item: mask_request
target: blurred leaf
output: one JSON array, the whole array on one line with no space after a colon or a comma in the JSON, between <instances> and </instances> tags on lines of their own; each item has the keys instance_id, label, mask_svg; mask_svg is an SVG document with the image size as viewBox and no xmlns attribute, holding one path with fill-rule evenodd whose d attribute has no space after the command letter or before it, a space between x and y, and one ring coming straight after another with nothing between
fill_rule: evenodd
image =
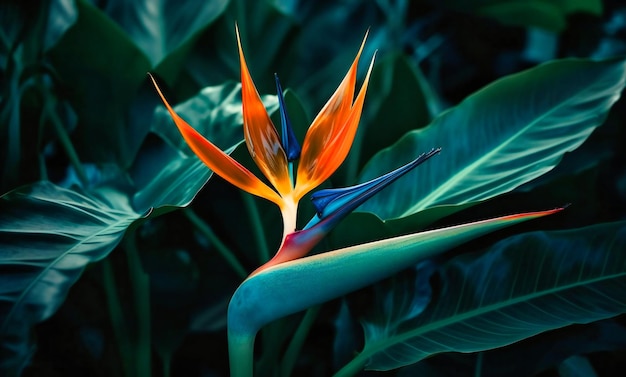
<instances>
[{"instance_id":1,"label":"blurred leaf","mask_svg":"<svg viewBox=\"0 0 626 377\"><path fill-rule=\"evenodd\" d=\"M429 307L418 316L395 322L386 320L393 317L393 311L370 316L364 323L366 341L364 349L351 364L365 366L369 369L389 370L420 361L429 356L442 352L473 352L501 347L542 332L576 323L587 323L614 316L626 311L626 254L622 253L626 246L626 222L600 224L586 228L549 232L534 232L511 237L496 244L486 253L462 255L450 261L441 272L442 289L433 298ZM404 302L410 301L412 297L405 297Z\"/></svg>"},{"instance_id":2,"label":"blurred leaf","mask_svg":"<svg viewBox=\"0 0 626 377\"><path fill-rule=\"evenodd\" d=\"M74 144L84 162L113 162L124 168L129 166L149 129L149 122L132 127L128 126L128 110L146 76L151 67L149 61L117 25L97 9L82 0L77 0L76 4L78 11L78 20L64 34L59 41L49 52L50 58L68 93L69 99L78 116L79 124L73 135Z\"/></svg>"},{"instance_id":3,"label":"blurred leaf","mask_svg":"<svg viewBox=\"0 0 626 377\"><path fill-rule=\"evenodd\" d=\"M199 32L221 15L230 0L216 0L200 2L194 1L183 2L172 0L168 0L156 2L148 0L138 1L128 1L118 0L106 2L104 12L121 26L132 40L147 57L154 68L173 52L177 50L189 40L195 38Z\"/></svg>"},{"instance_id":4,"label":"blurred leaf","mask_svg":"<svg viewBox=\"0 0 626 377\"><path fill-rule=\"evenodd\" d=\"M389 226L379 218L371 213L363 212L354 212L350 214L335 227L326 238L330 250L332 250L390 237L394 234L395 229Z\"/></svg>"},{"instance_id":5,"label":"blurred leaf","mask_svg":"<svg viewBox=\"0 0 626 377\"><path fill-rule=\"evenodd\" d=\"M239 29L243 49L251 74L260 93L275 93L275 88L272 73L277 72L283 79L288 77L287 73L293 69L293 61L287 58L287 42L294 30L294 20L279 10L274 2L265 0L250 2L231 2L223 16L218 19L203 36L199 42L205 47L189 60L186 65L191 75L197 82L209 84L221 83L228 80L239 80L239 64L234 28L236 21ZM282 82L286 87L290 86L289 80Z\"/></svg>"},{"instance_id":6,"label":"blurred leaf","mask_svg":"<svg viewBox=\"0 0 626 377\"><path fill-rule=\"evenodd\" d=\"M104 258L118 243L131 223L153 211L161 212L188 205L213 173L195 156L188 156L157 139L150 143L145 143L128 176L115 165L102 170L101 178L89 190L61 188L49 182L40 182L11 192L0 199L0 277L4 291L0 298L0 351L3 356L0 370L13 375L18 373L28 361L33 346L29 338L29 328L51 316L63 302L70 287L76 282L86 265ZM225 133L214 133L214 141L230 153L240 141L241 136ZM202 124L210 134L214 125L233 128L240 125L239 120L229 115L225 121L218 115ZM196 118L193 107L176 107L180 115L189 119Z\"/></svg>"},{"instance_id":7,"label":"blurred leaf","mask_svg":"<svg viewBox=\"0 0 626 377\"><path fill-rule=\"evenodd\" d=\"M74 0L52 0L50 3L50 10L48 14L47 27L44 37L44 50L47 50L54 46L71 25L75 22L78 16L78 12Z\"/></svg>"},{"instance_id":8,"label":"blurred leaf","mask_svg":"<svg viewBox=\"0 0 626 377\"><path fill-rule=\"evenodd\" d=\"M551 170L559 161L564 153L577 148L604 119L611 106L619 97L626 78L624 61L615 59L597 62L580 59L569 59L545 64L521 73L504 78L488 86L469 97L456 107L443 113L426 128L409 133L391 147L376 154L364 168L360 180L364 181L392 170L418 154L433 147L443 147L441 155L408 174L361 206L361 211L370 211L384 219L405 217L431 207L453 204L458 205L484 200L509 191Z\"/></svg>"},{"instance_id":9,"label":"blurred leaf","mask_svg":"<svg viewBox=\"0 0 626 377\"><path fill-rule=\"evenodd\" d=\"M429 123L430 117L425 95L422 89L423 80L418 77L421 73L405 55L395 53L376 62L371 81L368 87L369 94L365 109L367 113L368 122L361 131L363 135L360 160L366 161L376 152L391 145L407 132L423 127Z\"/></svg>"},{"instance_id":10,"label":"blurred leaf","mask_svg":"<svg viewBox=\"0 0 626 377\"><path fill-rule=\"evenodd\" d=\"M576 355L565 360L559 365L558 369L560 377L596 377L598 376L589 360L585 357Z\"/></svg>"},{"instance_id":11,"label":"blurred leaf","mask_svg":"<svg viewBox=\"0 0 626 377\"><path fill-rule=\"evenodd\" d=\"M574 13L581 12L588 13L600 16L603 10L603 5L601 0L478 0L467 1L463 0L446 0L446 4L454 8L475 13L481 16L492 18L506 25L528 27L538 27L557 32L561 32L566 28L568 16Z\"/></svg>"},{"instance_id":12,"label":"blurred leaf","mask_svg":"<svg viewBox=\"0 0 626 377\"><path fill-rule=\"evenodd\" d=\"M496 349L481 352L482 358L481 377L499 377L505 375L509 377L523 377L540 375L544 371L555 368L566 359L574 355L620 351L626 346L626 328L619 324L619 318L599 321L584 325L573 325L539 334L530 338ZM405 377L427 375L423 370L436 371L436 376L445 377L475 377L475 370L477 354L457 353L442 353L400 369L398 375ZM523 362L520 362L520 355L524 355Z\"/></svg>"},{"instance_id":13,"label":"blurred leaf","mask_svg":"<svg viewBox=\"0 0 626 377\"><path fill-rule=\"evenodd\" d=\"M223 85L206 87L192 98L175 106L175 110L193 127L220 148L232 147L235 143L243 140L241 104L241 84L230 82ZM155 113L152 125L152 130L171 145L189 155L193 155L168 113L163 106L159 106ZM277 96L262 96L263 103L270 114L278 109Z\"/></svg>"},{"instance_id":14,"label":"blurred leaf","mask_svg":"<svg viewBox=\"0 0 626 377\"><path fill-rule=\"evenodd\" d=\"M311 119L299 96L291 89L286 89L284 95L285 102L294 132L298 141L302 143L308 130L311 120ZM280 123L278 118L274 125L279 125ZM274 107L272 111L277 110Z\"/></svg>"}]
</instances>

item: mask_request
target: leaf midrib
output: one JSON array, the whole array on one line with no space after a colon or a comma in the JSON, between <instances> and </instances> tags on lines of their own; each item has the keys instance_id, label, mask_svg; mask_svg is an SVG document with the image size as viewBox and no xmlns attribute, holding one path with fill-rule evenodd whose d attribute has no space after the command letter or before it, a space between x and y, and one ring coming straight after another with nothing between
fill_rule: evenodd
<instances>
[{"instance_id":1,"label":"leaf midrib","mask_svg":"<svg viewBox=\"0 0 626 377\"><path fill-rule=\"evenodd\" d=\"M136 213L135 216L129 216L113 222L104 228L83 239L57 257L42 270L28 285L22 292L8 313L0 329L0 338L2 338L6 332L7 325L11 322L11 319L18 307L20 307L24 300L31 290L49 270L68 255L73 254L76 249L83 244L96 237L106 233L110 230L119 226L124 223L130 221L131 222L140 217ZM50 202L51 201L43 198L37 198L38 200Z\"/></svg>"},{"instance_id":2,"label":"leaf midrib","mask_svg":"<svg viewBox=\"0 0 626 377\"><path fill-rule=\"evenodd\" d=\"M574 95L569 97L557 104L549 110L545 112L534 120L493 149L464 168L459 172L448 179L435 190L405 211L399 217L404 217L426 208L448 191L447 188L452 186L457 182L468 175L486 160L488 160L498 152L509 145L521 135L547 117L571 102L571 101L582 93L588 91L591 86L595 85L597 80L592 81ZM447 189L442 193L443 188ZM606 95L601 97L606 98Z\"/></svg>"},{"instance_id":3,"label":"leaf midrib","mask_svg":"<svg viewBox=\"0 0 626 377\"><path fill-rule=\"evenodd\" d=\"M580 287L618 278L626 277L626 272L622 272L601 276L586 280L582 280L561 286L548 289L519 296L515 298L502 301L484 306L480 306L464 313L458 314L430 323L415 330L406 332L405 334L388 337L383 341L375 342L369 347L366 346L362 352L357 356L358 358L367 359L374 355L398 344L429 332L438 331L447 326L462 322L472 318L503 309L507 307L511 306L550 295L558 295L562 292ZM422 359L414 360L417 362Z\"/></svg>"}]
</instances>

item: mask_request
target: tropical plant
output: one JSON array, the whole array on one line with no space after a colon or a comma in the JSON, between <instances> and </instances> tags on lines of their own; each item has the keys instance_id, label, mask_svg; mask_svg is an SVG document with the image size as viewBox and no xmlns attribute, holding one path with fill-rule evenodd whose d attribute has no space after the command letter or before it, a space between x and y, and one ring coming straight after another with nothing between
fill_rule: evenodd
<instances>
[{"instance_id":1,"label":"tropical plant","mask_svg":"<svg viewBox=\"0 0 626 377\"><path fill-rule=\"evenodd\" d=\"M480 20L494 30L509 32L528 28L528 44L518 58L550 53L550 43L566 38L570 12L602 13L599 1L565 2L559 7L543 2L483 2L410 5L404 1L333 5L322 2L211 2L200 4L111 2L104 5L58 0L34 11L18 3L3 4L1 129L5 140L0 218L0 371L7 376L94 374L134 376L167 375L203 375L208 367L220 376L359 375L365 368L400 375L531 375L552 370L555 375L611 375L594 357L625 350L623 314L626 310L626 243L624 165L620 164L624 114L615 106L626 83L626 62L608 31L605 40L613 57L548 58L526 69L508 64L506 73L487 79L482 88L450 90L442 80L463 82L461 77L435 76L459 67L439 60L460 53L449 45L464 38L447 31L429 36L420 31L431 22L424 14ZM360 11L360 36L338 26ZM376 56L362 75L359 56ZM284 91L273 70L294 88ZM61 345L74 332L69 354ZM338 38L319 43L320 35L343 35ZM368 23L370 35L355 52ZM522 362L519 354L542 355ZM312 122L308 112L322 108ZM527 17L532 7L542 17Z\"/></svg>"}]
</instances>

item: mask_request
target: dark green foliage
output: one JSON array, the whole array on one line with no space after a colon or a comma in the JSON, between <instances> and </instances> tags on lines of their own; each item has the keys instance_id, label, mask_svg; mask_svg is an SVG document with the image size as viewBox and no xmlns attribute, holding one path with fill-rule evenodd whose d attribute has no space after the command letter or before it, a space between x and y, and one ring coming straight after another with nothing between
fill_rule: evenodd
<instances>
[{"instance_id":1,"label":"dark green foliage","mask_svg":"<svg viewBox=\"0 0 626 377\"><path fill-rule=\"evenodd\" d=\"M513 213L551 208L572 203L564 212L481 237L371 287L307 313L308 335L296 359L282 359L303 316L293 315L264 328L257 344L257 375L274 376L293 367L293 375L328 376L348 365L388 370L384 375L423 376L569 375L608 376L626 367L625 307L626 113L621 94L625 78L626 7L618 1L583 0L485 1L213 1L128 1L48 0L35 7L23 0L0 3L0 376L227 376L226 305L243 277L271 257L279 245L282 223L274 205L239 191L211 173L187 148L146 77L152 72L167 98L190 124L254 172L255 168L242 142L238 60L234 30L237 21L250 71L271 114L277 109L273 73L279 74L297 139L302 142L308 124L337 87L369 27L363 62L379 51L356 140L345 163L324 187L347 186L382 174L437 146L443 152L348 216L314 251L319 252L379 239ZM309 202L301 204L299 227L314 214Z\"/></svg>"}]
</instances>

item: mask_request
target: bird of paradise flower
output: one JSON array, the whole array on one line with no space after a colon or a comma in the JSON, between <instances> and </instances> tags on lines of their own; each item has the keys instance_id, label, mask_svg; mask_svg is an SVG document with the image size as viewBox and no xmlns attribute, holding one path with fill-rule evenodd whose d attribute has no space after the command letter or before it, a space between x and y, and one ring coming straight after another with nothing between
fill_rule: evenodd
<instances>
[{"instance_id":1,"label":"bird of paradise flower","mask_svg":"<svg viewBox=\"0 0 626 377\"><path fill-rule=\"evenodd\" d=\"M261 100L247 67L238 30L236 31L241 71L241 88L244 137L249 153L274 190L246 168L205 138L177 114L164 97L154 78L150 76L157 91L183 137L194 153L216 174L241 189L275 203L281 211L283 223L283 235L280 247L272 259L252 273L239 287L231 299L228 312L228 334L231 377L252 377L254 340L259 329L271 321L343 295L385 278L417 262L489 232L524 221L555 213L563 209L516 214L371 242L308 257L304 257L338 222L369 198L417 166L439 153L441 149L435 148L393 171L368 182L345 188L320 190L310 195L317 213L301 230L296 230L296 216L300 200L332 175L345 159L354 140L375 58L374 54L362 85L355 99L358 63L366 40L366 35L348 72L334 93L310 125L301 149L294 135L287 112L279 79L275 76L281 121L281 136L276 130ZM297 168L294 174L294 164L297 160ZM340 272L341 280L335 279Z\"/></svg>"}]
</instances>

